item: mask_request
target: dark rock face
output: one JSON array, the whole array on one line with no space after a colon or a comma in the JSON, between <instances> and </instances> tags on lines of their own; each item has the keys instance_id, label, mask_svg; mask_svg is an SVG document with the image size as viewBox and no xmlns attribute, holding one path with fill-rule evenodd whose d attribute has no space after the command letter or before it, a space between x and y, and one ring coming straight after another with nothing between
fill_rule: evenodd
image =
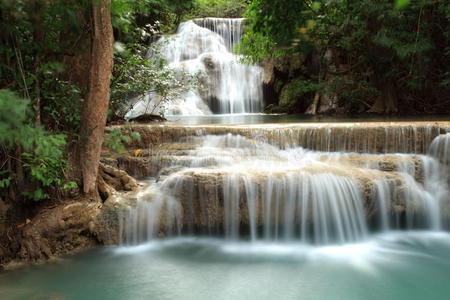
<instances>
[{"instance_id":1,"label":"dark rock face","mask_svg":"<svg viewBox=\"0 0 450 300\"><path fill-rule=\"evenodd\" d=\"M307 102L301 97L304 95L291 95L289 87L294 82L300 81L300 71L305 62L305 57L296 55L298 56L284 57L280 59L272 58L266 58L261 63L264 72L263 81L263 91L264 101L267 106L263 112L268 114L287 113L301 113L305 112L306 107L298 106L297 102L301 103Z\"/></svg>"},{"instance_id":2,"label":"dark rock face","mask_svg":"<svg viewBox=\"0 0 450 300\"><path fill-rule=\"evenodd\" d=\"M143 123L150 123L166 121L167 120L163 117L159 115L151 114L145 114L129 119L130 122Z\"/></svg>"}]
</instances>

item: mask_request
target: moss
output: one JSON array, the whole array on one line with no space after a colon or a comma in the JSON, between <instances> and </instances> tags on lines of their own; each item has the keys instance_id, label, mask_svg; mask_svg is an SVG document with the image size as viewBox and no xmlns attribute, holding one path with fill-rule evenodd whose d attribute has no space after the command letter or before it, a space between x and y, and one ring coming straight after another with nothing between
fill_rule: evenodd
<instances>
[{"instance_id":1,"label":"moss","mask_svg":"<svg viewBox=\"0 0 450 300\"><path fill-rule=\"evenodd\" d=\"M274 85L274 89L276 93L280 93L280 92L282 89L283 85L283 81L278 79L276 79Z\"/></svg>"},{"instance_id":2,"label":"moss","mask_svg":"<svg viewBox=\"0 0 450 300\"><path fill-rule=\"evenodd\" d=\"M279 104L282 105L292 105L296 103L303 95L309 91L307 87L307 81L305 81L300 78L295 78L284 86L281 91Z\"/></svg>"},{"instance_id":3,"label":"moss","mask_svg":"<svg viewBox=\"0 0 450 300\"><path fill-rule=\"evenodd\" d=\"M293 106L300 102L300 100L311 99L315 92L319 91L323 88L321 84L317 83L310 79L305 79L302 77L298 77L293 79L284 86L281 91L279 104L284 105ZM305 109L309 101L305 101L302 105Z\"/></svg>"}]
</instances>

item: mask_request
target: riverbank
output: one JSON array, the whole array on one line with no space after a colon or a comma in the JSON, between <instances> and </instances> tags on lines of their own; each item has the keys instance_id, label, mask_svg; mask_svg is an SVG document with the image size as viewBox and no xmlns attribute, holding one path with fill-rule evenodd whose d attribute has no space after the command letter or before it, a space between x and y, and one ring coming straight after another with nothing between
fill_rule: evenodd
<instances>
[{"instance_id":1,"label":"riverbank","mask_svg":"<svg viewBox=\"0 0 450 300\"><path fill-rule=\"evenodd\" d=\"M140 185L125 172L101 164L99 176L99 195L81 196L64 199L43 204L35 209L33 217L23 218L24 222L17 224L1 223L2 235L2 244L0 256L0 269L7 270L26 265L27 263L38 264L63 256L78 253L88 249L102 245L116 245L120 243L119 233L119 215L122 210L126 209L129 199ZM11 213L12 207L3 206L2 216Z\"/></svg>"}]
</instances>

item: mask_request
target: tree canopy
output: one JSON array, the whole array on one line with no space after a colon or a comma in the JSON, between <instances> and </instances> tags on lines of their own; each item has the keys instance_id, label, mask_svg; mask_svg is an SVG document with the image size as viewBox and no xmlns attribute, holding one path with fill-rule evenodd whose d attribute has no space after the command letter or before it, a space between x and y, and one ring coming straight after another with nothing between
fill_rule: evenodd
<instances>
[{"instance_id":1,"label":"tree canopy","mask_svg":"<svg viewBox=\"0 0 450 300\"><path fill-rule=\"evenodd\" d=\"M369 101L380 94L387 99L387 89L396 94L403 107L413 108L416 112L439 112L449 108L450 95L449 91L450 75L448 68L450 61L449 35L450 3L442 0L433 1L421 0L412 1L368 0L305 1L301 0L278 0L274 1L256 0L251 3L246 12L249 26L240 49L255 61L260 61L264 58L289 56L296 52L308 55L315 51L319 53L323 68L328 69L328 73L334 72L329 67L343 65L344 69L337 70L333 88L349 102ZM333 53L333 60L326 62L326 53ZM384 107L376 112L394 111ZM327 73L323 72L322 77Z\"/></svg>"}]
</instances>

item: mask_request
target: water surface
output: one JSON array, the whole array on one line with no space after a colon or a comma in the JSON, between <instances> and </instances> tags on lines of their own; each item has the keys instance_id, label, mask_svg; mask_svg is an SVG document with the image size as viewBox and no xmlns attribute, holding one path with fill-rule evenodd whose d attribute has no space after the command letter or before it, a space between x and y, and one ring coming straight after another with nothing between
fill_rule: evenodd
<instances>
[{"instance_id":1,"label":"water surface","mask_svg":"<svg viewBox=\"0 0 450 300\"><path fill-rule=\"evenodd\" d=\"M118 247L100 248L75 256L66 258L62 262L27 268L0 274L0 299L213 299L407 299L449 299L450 291L450 235L446 233L430 232L395 232L377 236L363 243L340 246L313 247L292 243L270 243L228 242L218 239L182 238L154 242L132 247Z\"/></svg>"},{"instance_id":2,"label":"water surface","mask_svg":"<svg viewBox=\"0 0 450 300\"><path fill-rule=\"evenodd\" d=\"M165 124L188 125L213 124L252 124L275 123L301 123L324 122L403 122L426 121L450 121L450 115L431 115L409 116L381 116L370 114L366 115L362 114L355 116L348 115L338 116L317 116L298 114L291 115L275 114L265 114L259 113L257 114L225 114L203 115L195 116L171 115L165 116L168 120Z\"/></svg>"}]
</instances>

